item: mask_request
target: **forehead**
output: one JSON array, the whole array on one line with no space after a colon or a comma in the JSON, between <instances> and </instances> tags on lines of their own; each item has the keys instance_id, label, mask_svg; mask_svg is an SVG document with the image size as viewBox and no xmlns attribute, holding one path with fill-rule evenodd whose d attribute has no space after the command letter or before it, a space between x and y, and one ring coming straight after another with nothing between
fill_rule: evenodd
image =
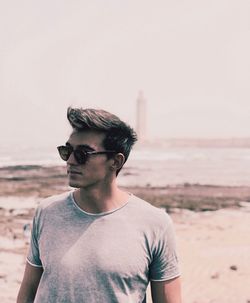
<instances>
[{"instance_id":1,"label":"forehead","mask_svg":"<svg viewBox=\"0 0 250 303\"><path fill-rule=\"evenodd\" d=\"M68 143L74 147L74 146L81 145L85 145L91 147L89 148L97 149L95 148L103 147L103 141L105 138L105 133L91 130L90 131L86 130L87 131L76 132L78 131L73 131L70 136L67 142Z\"/></svg>"}]
</instances>

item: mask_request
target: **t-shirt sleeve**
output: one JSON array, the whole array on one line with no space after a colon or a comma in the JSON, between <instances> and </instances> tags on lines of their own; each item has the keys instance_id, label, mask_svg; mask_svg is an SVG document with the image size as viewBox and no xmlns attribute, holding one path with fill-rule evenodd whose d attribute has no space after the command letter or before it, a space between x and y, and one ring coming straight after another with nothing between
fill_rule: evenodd
<instances>
[{"instance_id":1,"label":"t-shirt sleeve","mask_svg":"<svg viewBox=\"0 0 250 303\"><path fill-rule=\"evenodd\" d=\"M152 281L162 281L171 279L180 276L180 271L179 267L177 254L176 249L176 243L174 230L172 221L169 215L164 214L166 215L166 223L164 227L160 230L155 238L152 253L152 261L150 265L149 272L149 279Z\"/></svg>"},{"instance_id":2,"label":"t-shirt sleeve","mask_svg":"<svg viewBox=\"0 0 250 303\"><path fill-rule=\"evenodd\" d=\"M29 249L27 257L27 262L33 266L38 267L43 267L40 258L39 248L38 239L39 235L38 234L39 228L38 224L39 220L39 209L37 209L35 215L33 219L31 234L30 246Z\"/></svg>"}]
</instances>

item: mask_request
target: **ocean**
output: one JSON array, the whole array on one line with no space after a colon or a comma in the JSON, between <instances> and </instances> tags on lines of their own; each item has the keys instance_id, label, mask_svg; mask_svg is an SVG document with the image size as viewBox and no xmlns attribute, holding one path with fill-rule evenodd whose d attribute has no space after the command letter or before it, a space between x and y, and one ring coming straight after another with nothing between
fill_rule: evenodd
<instances>
[{"instance_id":1,"label":"ocean","mask_svg":"<svg viewBox=\"0 0 250 303\"><path fill-rule=\"evenodd\" d=\"M182 147L170 147L166 148L144 147L140 147L133 150L128 160L118 178L119 185L127 186L135 185L142 186L162 186L188 183L191 184L240 186L250 186L250 148L229 148ZM14 148L4 144L0 149L0 167L23 165L40 165L44 166L65 165L58 155L56 148L33 146L32 148L24 145L20 145Z\"/></svg>"}]
</instances>

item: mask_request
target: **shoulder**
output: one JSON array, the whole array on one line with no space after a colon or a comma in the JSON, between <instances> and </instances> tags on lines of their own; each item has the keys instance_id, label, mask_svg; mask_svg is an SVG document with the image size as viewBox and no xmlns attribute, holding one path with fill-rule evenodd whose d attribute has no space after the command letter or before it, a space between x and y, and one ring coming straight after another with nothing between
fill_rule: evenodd
<instances>
[{"instance_id":1,"label":"shoulder","mask_svg":"<svg viewBox=\"0 0 250 303\"><path fill-rule=\"evenodd\" d=\"M58 195L54 195L44 199L40 201L36 211L36 215L40 215L42 213L52 211L60 208L66 205L68 200L70 199L72 192L73 191L69 191Z\"/></svg>"},{"instance_id":2,"label":"shoulder","mask_svg":"<svg viewBox=\"0 0 250 303\"><path fill-rule=\"evenodd\" d=\"M130 202L130 208L137 216L138 220L145 222L145 224L152 226L157 227L161 229L167 227L165 226L170 225L172 224L172 220L168 213L167 213L165 209L158 208L154 206L148 202L134 195L132 195Z\"/></svg>"}]
</instances>

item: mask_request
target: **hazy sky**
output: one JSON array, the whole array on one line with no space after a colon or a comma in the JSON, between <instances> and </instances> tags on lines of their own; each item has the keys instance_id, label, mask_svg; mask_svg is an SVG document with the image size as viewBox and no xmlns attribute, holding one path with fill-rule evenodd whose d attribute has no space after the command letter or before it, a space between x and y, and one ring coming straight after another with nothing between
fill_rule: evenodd
<instances>
[{"instance_id":1,"label":"hazy sky","mask_svg":"<svg viewBox=\"0 0 250 303\"><path fill-rule=\"evenodd\" d=\"M135 127L135 102L139 90L143 90L147 99L148 127L150 136L167 137L239 137L250 136L250 0L170 0L166 1L128 0L74 0L68 1L0 0L0 98L1 102L0 121L0 131L1 141L45 142L46 141L58 143L68 134L68 125L66 119L66 109L69 105L103 108L117 114Z\"/></svg>"}]
</instances>

